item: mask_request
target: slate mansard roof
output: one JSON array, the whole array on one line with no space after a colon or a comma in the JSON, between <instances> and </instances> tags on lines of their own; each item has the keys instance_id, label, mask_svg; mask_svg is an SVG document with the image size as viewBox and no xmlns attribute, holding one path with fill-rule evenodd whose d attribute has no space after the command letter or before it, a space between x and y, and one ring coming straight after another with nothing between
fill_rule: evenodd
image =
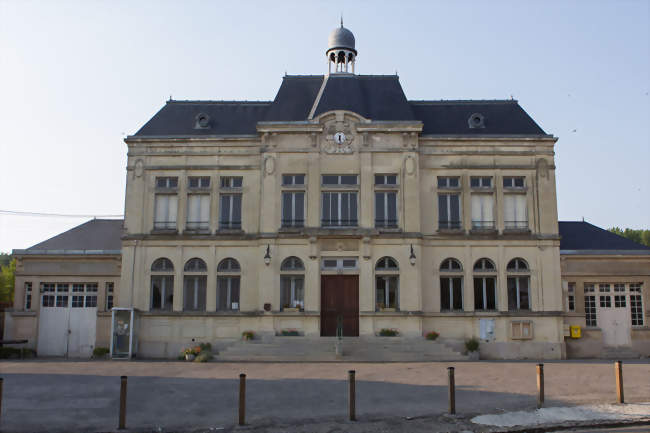
<instances>
[{"instance_id":1,"label":"slate mansard roof","mask_svg":"<svg viewBox=\"0 0 650 433\"><path fill-rule=\"evenodd\" d=\"M112 220L106 219L94 219L89 221L51 238L26 249L13 251L13 255L46 254L121 254L121 238L123 226L123 219Z\"/></svg>"},{"instance_id":2,"label":"slate mansard roof","mask_svg":"<svg viewBox=\"0 0 650 433\"><path fill-rule=\"evenodd\" d=\"M582 221L572 222L559 221L559 230L561 237L560 246L561 254L600 254L605 255L609 254L650 255L650 248L586 222Z\"/></svg>"},{"instance_id":3,"label":"slate mansard roof","mask_svg":"<svg viewBox=\"0 0 650 433\"><path fill-rule=\"evenodd\" d=\"M465 136L516 136L549 137L521 107L516 100L472 101L408 101L397 76L335 74L327 76L285 76L274 101L168 101L132 138L157 137L183 137L255 135L257 122L279 122L306 121L330 110L348 110L375 121L418 121L423 123L422 135ZM481 127L470 128L469 117L477 113L483 116L484 121ZM197 128L197 116L202 113L209 117L208 127Z\"/></svg>"}]
</instances>

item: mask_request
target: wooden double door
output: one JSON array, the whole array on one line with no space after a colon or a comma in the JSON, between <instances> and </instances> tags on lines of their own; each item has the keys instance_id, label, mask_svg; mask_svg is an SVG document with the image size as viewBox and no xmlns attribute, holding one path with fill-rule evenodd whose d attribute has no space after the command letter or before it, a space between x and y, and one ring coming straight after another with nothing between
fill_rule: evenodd
<instances>
[{"instance_id":1,"label":"wooden double door","mask_svg":"<svg viewBox=\"0 0 650 433\"><path fill-rule=\"evenodd\" d=\"M359 336L359 275L321 275L321 336L336 336L339 317L342 319L343 331L343 336Z\"/></svg>"}]
</instances>

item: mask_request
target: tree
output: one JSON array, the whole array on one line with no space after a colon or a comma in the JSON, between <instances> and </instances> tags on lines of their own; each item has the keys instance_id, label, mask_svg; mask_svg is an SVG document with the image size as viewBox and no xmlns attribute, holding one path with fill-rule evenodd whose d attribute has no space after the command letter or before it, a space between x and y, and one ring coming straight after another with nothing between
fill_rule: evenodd
<instances>
[{"instance_id":1,"label":"tree","mask_svg":"<svg viewBox=\"0 0 650 433\"><path fill-rule=\"evenodd\" d=\"M646 230L640 229L638 230L627 228L624 230L618 227L613 227L608 230L613 233L631 240L635 242L643 245L650 246L650 230Z\"/></svg>"},{"instance_id":2,"label":"tree","mask_svg":"<svg viewBox=\"0 0 650 433\"><path fill-rule=\"evenodd\" d=\"M13 304L14 294L15 278L16 260L12 259L8 264L4 266L0 266L0 302L8 303Z\"/></svg>"},{"instance_id":3,"label":"tree","mask_svg":"<svg viewBox=\"0 0 650 433\"><path fill-rule=\"evenodd\" d=\"M7 253L0 253L0 266L5 266L9 264L12 258L11 254Z\"/></svg>"}]
</instances>

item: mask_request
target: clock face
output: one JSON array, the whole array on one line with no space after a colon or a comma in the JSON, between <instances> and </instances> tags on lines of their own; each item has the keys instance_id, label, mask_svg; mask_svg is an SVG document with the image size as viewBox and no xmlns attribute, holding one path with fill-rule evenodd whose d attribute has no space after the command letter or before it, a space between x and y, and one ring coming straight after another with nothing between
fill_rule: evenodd
<instances>
[{"instance_id":1,"label":"clock face","mask_svg":"<svg viewBox=\"0 0 650 433\"><path fill-rule=\"evenodd\" d=\"M334 136L334 141L338 144L340 145L344 143L346 139L346 137L344 133L342 132L337 132Z\"/></svg>"}]
</instances>

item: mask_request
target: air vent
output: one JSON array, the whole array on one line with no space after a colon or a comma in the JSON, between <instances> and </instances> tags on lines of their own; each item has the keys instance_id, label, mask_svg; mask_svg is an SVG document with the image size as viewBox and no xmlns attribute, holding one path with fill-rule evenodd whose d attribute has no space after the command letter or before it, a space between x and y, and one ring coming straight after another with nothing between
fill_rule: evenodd
<instances>
[{"instance_id":1,"label":"air vent","mask_svg":"<svg viewBox=\"0 0 650 433\"><path fill-rule=\"evenodd\" d=\"M474 128L485 128L484 117L481 113L475 113L470 116L468 120L469 128L473 129Z\"/></svg>"},{"instance_id":2,"label":"air vent","mask_svg":"<svg viewBox=\"0 0 650 433\"><path fill-rule=\"evenodd\" d=\"M195 120L195 124L194 128L197 129L209 129L210 127L210 119L208 115L204 113L200 113L196 115Z\"/></svg>"}]
</instances>

